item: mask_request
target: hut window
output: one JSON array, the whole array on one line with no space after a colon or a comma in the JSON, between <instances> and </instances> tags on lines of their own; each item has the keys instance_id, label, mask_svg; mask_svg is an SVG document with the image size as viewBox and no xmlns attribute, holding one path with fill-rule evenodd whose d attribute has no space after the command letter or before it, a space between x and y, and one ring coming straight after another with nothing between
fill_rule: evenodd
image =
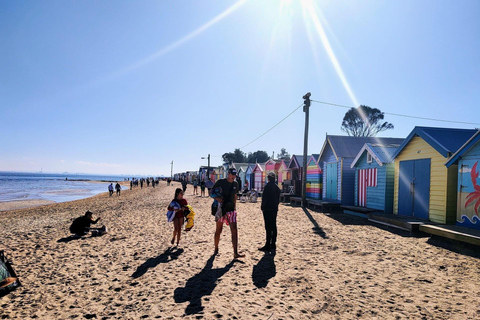
<instances>
[{"instance_id":1,"label":"hut window","mask_svg":"<svg viewBox=\"0 0 480 320\"><path fill-rule=\"evenodd\" d=\"M372 163L373 162L372 155L369 153L367 153L367 163Z\"/></svg>"}]
</instances>

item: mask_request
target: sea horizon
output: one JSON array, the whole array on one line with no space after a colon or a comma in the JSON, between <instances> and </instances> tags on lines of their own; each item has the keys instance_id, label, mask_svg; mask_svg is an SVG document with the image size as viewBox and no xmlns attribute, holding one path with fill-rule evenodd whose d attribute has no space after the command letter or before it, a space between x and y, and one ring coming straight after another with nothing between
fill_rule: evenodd
<instances>
[{"instance_id":1,"label":"sea horizon","mask_svg":"<svg viewBox=\"0 0 480 320\"><path fill-rule=\"evenodd\" d=\"M107 192L109 183L124 181L133 177L121 175L106 175L84 174L77 174L33 172L18 172L0 171L0 202L6 202L28 200L47 200L57 202L62 202L78 200L94 196L100 193Z\"/></svg>"}]
</instances>

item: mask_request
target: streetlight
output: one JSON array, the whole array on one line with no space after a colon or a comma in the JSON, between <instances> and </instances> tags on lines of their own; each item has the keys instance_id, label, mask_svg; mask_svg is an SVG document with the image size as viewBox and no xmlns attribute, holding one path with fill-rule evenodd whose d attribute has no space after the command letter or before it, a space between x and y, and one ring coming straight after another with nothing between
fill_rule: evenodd
<instances>
[{"instance_id":1,"label":"streetlight","mask_svg":"<svg viewBox=\"0 0 480 320\"><path fill-rule=\"evenodd\" d=\"M207 180L209 177L210 161L210 154L208 154L208 157L201 157L201 159L206 159L206 158L208 159L207 174Z\"/></svg>"}]
</instances>

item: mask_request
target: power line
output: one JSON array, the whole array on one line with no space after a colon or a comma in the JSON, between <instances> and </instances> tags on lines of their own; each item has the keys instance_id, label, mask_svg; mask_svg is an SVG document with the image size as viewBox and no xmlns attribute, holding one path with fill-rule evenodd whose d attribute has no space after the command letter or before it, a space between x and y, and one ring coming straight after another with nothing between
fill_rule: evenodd
<instances>
[{"instance_id":1,"label":"power line","mask_svg":"<svg viewBox=\"0 0 480 320\"><path fill-rule=\"evenodd\" d=\"M414 116L395 113L383 112L385 114L402 117L418 119L434 121L441 122L455 123L460 124L479 125L480 123L468 122L457 121L449 120L444 120L425 117ZM351 109L353 107L331 103L313 100L310 101L314 102L343 108Z\"/></svg>"},{"instance_id":2,"label":"power line","mask_svg":"<svg viewBox=\"0 0 480 320\"><path fill-rule=\"evenodd\" d=\"M261 135L249 143L239 149L243 149L246 147L259 139L269 132L290 116L296 111L304 105L303 103L295 109L285 117L277 123L276 124Z\"/></svg>"}]
</instances>

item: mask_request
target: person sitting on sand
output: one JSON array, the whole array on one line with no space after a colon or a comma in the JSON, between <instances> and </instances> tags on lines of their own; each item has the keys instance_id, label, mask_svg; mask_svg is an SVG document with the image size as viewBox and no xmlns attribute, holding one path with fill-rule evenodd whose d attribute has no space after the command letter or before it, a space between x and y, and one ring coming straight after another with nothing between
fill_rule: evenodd
<instances>
[{"instance_id":1,"label":"person sitting on sand","mask_svg":"<svg viewBox=\"0 0 480 320\"><path fill-rule=\"evenodd\" d=\"M72 223L70 227L70 232L80 237L86 235L90 231L92 231L92 235L100 235L107 232L105 225L100 228L90 228L90 224L96 224L100 220L100 216L95 220L92 219L93 213L88 210L84 215L75 219Z\"/></svg>"},{"instance_id":2,"label":"person sitting on sand","mask_svg":"<svg viewBox=\"0 0 480 320\"><path fill-rule=\"evenodd\" d=\"M181 229L184 222L185 212L186 206L188 205L187 200L183 198L184 194L183 190L178 187L175 191L175 195L173 199L168 208L169 211L175 211L175 216L173 220L174 226L173 237L170 243L173 245L175 241L175 236L177 239L177 245L178 247L181 235ZM176 204L178 204L180 208L179 209L175 208Z\"/></svg>"}]
</instances>

